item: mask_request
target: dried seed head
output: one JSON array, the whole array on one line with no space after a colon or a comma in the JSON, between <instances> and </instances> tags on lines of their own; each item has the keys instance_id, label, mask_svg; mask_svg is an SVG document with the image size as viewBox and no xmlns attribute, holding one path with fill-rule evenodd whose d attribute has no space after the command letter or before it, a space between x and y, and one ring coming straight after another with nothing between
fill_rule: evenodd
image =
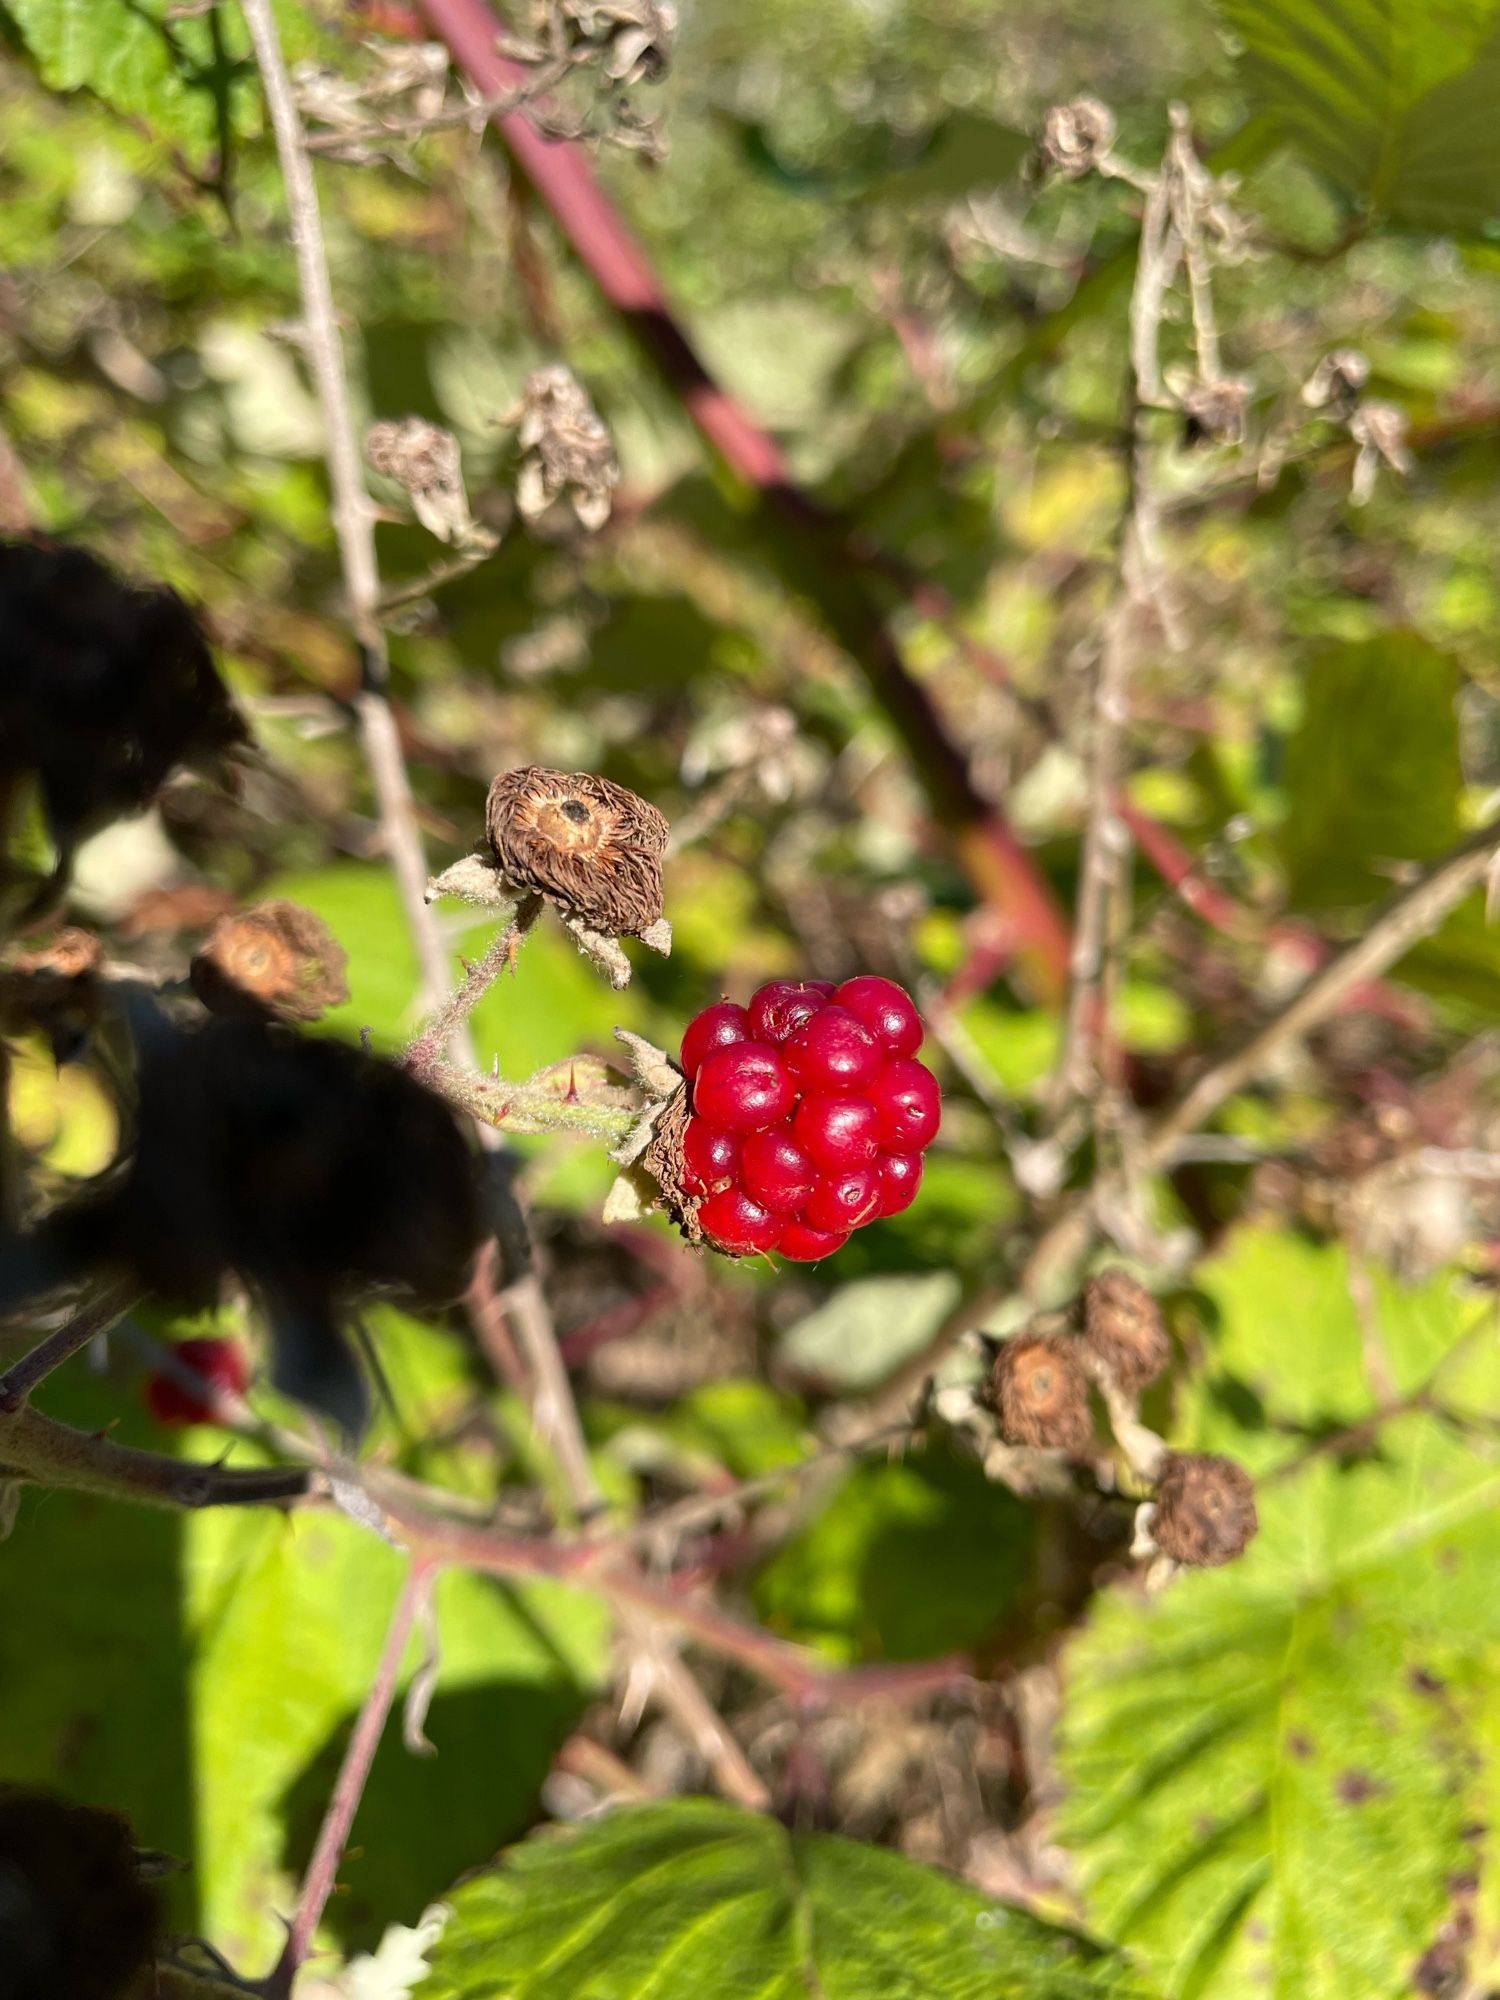
<instances>
[{"instance_id":1,"label":"dried seed head","mask_svg":"<svg viewBox=\"0 0 1500 2000\"><path fill-rule=\"evenodd\" d=\"M686 1087L678 1087L664 1103L654 1123L649 1141L641 1153L639 1163L660 1191L662 1207L688 1241L695 1244L702 1242L702 1232L697 1221L697 1200L684 1191L684 1139L689 1118L689 1094Z\"/></svg>"},{"instance_id":2,"label":"dried seed head","mask_svg":"<svg viewBox=\"0 0 1500 2000\"><path fill-rule=\"evenodd\" d=\"M618 784L588 773L567 774L540 767L523 767L497 776L491 785L486 808L486 832L502 876L518 887L541 893L565 913L607 936L641 935L659 922L663 913L662 860L669 834L668 822L656 808Z\"/></svg>"},{"instance_id":3,"label":"dried seed head","mask_svg":"<svg viewBox=\"0 0 1500 2000\"><path fill-rule=\"evenodd\" d=\"M1152 1535L1159 1550L1184 1565L1211 1567L1228 1563L1241 1555L1259 1528L1252 1480L1240 1464L1218 1455L1167 1453L1158 1477Z\"/></svg>"},{"instance_id":4,"label":"dried seed head","mask_svg":"<svg viewBox=\"0 0 1500 2000\"><path fill-rule=\"evenodd\" d=\"M1370 364L1365 355L1353 348L1338 348L1324 356L1304 385L1301 394L1303 403L1311 409L1326 409L1335 420L1347 421L1353 414L1370 374Z\"/></svg>"},{"instance_id":5,"label":"dried seed head","mask_svg":"<svg viewBox=\"0 0 1500 2000\"><path fill-rule=\"evenodd\" d=\"M1192 377L1172 385L1187 419L1186 441L1189 445L1204 443L1243 444L1246 432L1246 415L1252 387L1245 377L1225 377L1211 382Z\"/></svg>"},{"instance_id":6,"label":"dried seed head","mask_svg":"<svg viewBox=\"0 0 1500 2000\"><path fill-rule=\"evenodd\" d=\"M575 46L602 51L606 74L616 83L657 82L668 73L678 24L677 10L673 0L562 0L561 12Z\"/></svg>"},{"instance_id":7,"label":"dried seed head","mask_svg":"<svg viewBox=\"0 0 1500 2000\"><path fill-rule=\"evenodd\" d=\"M1002 1439L1012 1445L1060 1449L1077 1458L1088 1454L1092 1441L1087 1382L1075 1350L1065 1337L1021 1335L1006 1340L995 1359L986 1396L997 1416Z\"/></svg>"},{"instance_id":8,"label":"dried seed head","mask_svg":"<svg viewBox=\"0 0 1500 2000\"><path fill-rule=\"evenodd\" d=\"M428 531L442 541L462 543L471 540L476 532L463 480L459 444L451 432L416 416L400 421L382 421L370 427L365 446L371 467L398 483L410 495L417 518Z\"/></svg>"},{"instance_id":9,"label":"dried seed head","mask_svg":"<svg viewBox=\"0 0 1500 2000\"><path fill-rule=\"evenodd\" d=\"M127 584L82 548L0 539L0 652L6 667L0 691L0 786L29 774L37 777L49 828L65 854L87 833L150 802L175 766L213 755L245 739L245 731L219 678L203 634L187 605L170 589Z\"/></svg>"},{"instance_id":10,"label":"dried seed head","mask_svg":"<svg viewBox=\"0 0 1500 2000\"><path fill-rule=\"evenodd\" d=\"M191 963L190 976L195 993L210 1012L228 1017L309 1021L348 999L347 954L320 917L292 901L275 899L220 919Z\"/></svg>"},{"instance_id":11,"label":"dried seed head","mask_svg":"<svg viewBox=\"0 0 1500 2000\"><path fill-rule=\"evenodd\" d=\"M1077 179L1098 168L1111 152L1116 134L1116 123L1110 109L1097 99L1085 96L1065 104L1053 106L1046 112L1037 145L1042 167L1068 179Z\"/></svg>"},{"instance_id":12,"label":"dried seed head","mask_svg":"<svg viewBox=\"0 0 1500 2000\"><path fill-rule=\"evenodd\" d=\"M1412 472L1414 461L1407 444L1408 416L1402 407L1392 402L1370 399L1361 403L1349 420L1349 434L1359 448L1351 484L1351 502L1357 505L1364 505L1373 493L1376 475L1383 464L1402 477Z\"/></svg>"},{"instance_id":13,"label":"dried seed head","mask_svg":"<svg viewBox=\"0 0 1500 2000\"><path fill-rule=\"evenodd\" d=\"M608 519L619 471L613 443L587 394L567 367L556 365L535 372L527 382L519 412L518 440L523 454L517 485L517 502L524 517L534 521L567 494L578 521L585 529L598 530Z\"/></svg>"},{"instance_id":14,"label":"dried seed head","mask_svg":"<svg viewBox=\"0 0 1500 2000\"><path fill-rule=\"evenodd\" d=\"M35 1792L0 1787L0 1954L6 2000L122 2000L136 1989L152 1957L160 1921L159 1897L143 1878L129 1825L120 1816Z\"/></svg>"},{"instance_id":15,"label":"dried seed head","mask_svg":"<svg viewBox=\"0 0 1500 2000\"><path fill-rule=\"evenodd\" d=\"M58 1064L78 1054L98 1018L100 995L98 974L103 963L103 949L97 937L77 927L61 929L46 945L18 954L0 978L4 1026L16 1032L36 1031L46 1036Z\"/></svg>"},{"instance_id":16,"label":"dried seed head","mask_svg":"<svg viewBox=\"0 0 1500 2000\"><path fill-rule=\"evenodd\" d=\"M1111 1268L1091 1279L1084 1289L1084 1345L1127 1394L1135 1394L1161 1374L1170 1359L1171 1347L1157 1302L1144 1286L1122 1269Z\"/></svg>"}]
</instances>

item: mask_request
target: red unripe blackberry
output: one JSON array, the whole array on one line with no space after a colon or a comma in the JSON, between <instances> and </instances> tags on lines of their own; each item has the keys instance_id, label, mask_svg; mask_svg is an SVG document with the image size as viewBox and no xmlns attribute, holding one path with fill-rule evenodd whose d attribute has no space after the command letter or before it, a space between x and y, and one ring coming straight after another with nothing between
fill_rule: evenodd
<instances>
[{"instance_id":1,"label":"red unripe blackberry","mask_svg":"<svg viewBox=\"0 0 1500 2000\"><path fill-rule=\"evenodd\" d=\"M797 1142L790 1127L780 1126L750 1134L744 1142L739 1178L741 1187L760 1205L779 1214L796 1214L819 1185L819 1174L812 1160Z\"/></svg>"},{"instance_id":2,"label":"red unripe blackberry","mask_svg":"<svg viewBox=\"0 0 1500 2000\"><path fill-rule=\"evenodd\" d=\"M814 1229L832 1232L848 1232L874 1219L880 1209L882 1185L878 1170L870 1165L824 1180L806 1203L800 1218Z\"/></svg>"},{"instance_id":3,"label":"red unripe blackberry","mask_svg":"<svg viewBox=\"0 0 1500 2000\"><path fill-rule=\"evenodd\" d=\"M742 1189L731 1187L709 1196L697 1209L697 1221L707 1237L721 1248L738 1255L769 1251L776 1247L787 1224L785 1216L773 1213L751 1199Z\"/></svg>"},{"instance_id":4,"label":"red unripe blackberry","mask_svg":"<svg viewBox=\"0 0 1500 2000\"><path fill-rule=\"evenodd\" d=\"M924 1169L922 1154L883 1153L876 1162L882 1185L880 1212L881 1217L892 1217L910 1207L919 1191Z\"/></svg>"},{"instance_id":5,"label":"red unripe blackberry","mask_svg":"<svg viewBox=\"0 0 1500 2000\"><path fill-rule=\"evenodd\" d=\"M805 1262L817 1262L841 1249L848 1240L848 1232L828 1232L812 1228L800 1220L794 1220L786 1225L777 1248L777 1254L792 1261Z\"/></svg>"},{"instance_id":6,"label":"red unripe blackberry","mask_svg":"<svg viewBox=\"0 0 1500 2000\"><path fill-rule=\"evenodd\" d=\"M809 1019L782 1045L785 1061L804 1093L857 1091L876 1077L886 1063L886 1051L872 1033L848 1010L829 1003Z\"/></svg>"},{"instance_id":7,"label":"red unripe blackberry","mask_svg":"<svg viewBox=\"0 0 1500 2000\"><path fill-rule=\"evenodd\" d=\"M692 1111L715 1126L737 1132L751 1132L783 1121L791 1111L797 1095L793 1080L775 1050L756 1042L742 1042L710 1050L703 1059L693 1083Z\"/></svg>"},{"instance_id":8,"label":"red unripe blackberry","mask_svg":"<svg viewBox=\"0 0 1500 2000\"><path fill-rule=\"evenodd\" d=\"M687 1194L702 1195L731 1184L738 1177L742 1142L735 1134L711 1126L704 1120L695 1118L688 1121L683 1137L683 1184Z\"/></svg>"},{"instance_id":9,"label":"red unripe blackberry","mask_svg":"<svg viewBox=\"0 0 1500 2000\"><path fill-rule=\"evenodd\" d=\"M792 1120L792 1134L817 1167L828 1173L836 1174L869 1164L877 1153L880 1127L879 1115L871 1102L863 1097L804 1096Z\"/></svg>"},{"instance_id":10,"label":"red unripe blackberry","mask_svg":"<svg viewBox=\"0 0 1500 2000\"><path fill-rule=\"evenodd\" d=\"M834 1004L847 1008L877 1038L891 1055L902 1057L914 1056L922 1044L924 1033L922 1021L910 997L895 982L873 975L862 975L846 981L833 993Z\"/></svg>"},{"instance_id":11,"label":"red unripe blackberry","mask_svg":"<svg viewBox=\"0 0 1500 2000\"><path fill-rule=\"evenodd\" d=\"M754 1039L747 1010L733 1002L723 1001L705 1009L696 1016L684 1033L681 1051L681 1067L688 1077L695 1077L705 1056L713 1049Z\"/></svg>"},{"instance_id":12,"label":"red unripe blackberry","mask_svg":"<svg viewBox=\"0 0 1500 2000\"><path fill-rule=\"evenodd\" d=\"M227 1395L242 1396L250 1380L248 1357L239 1342L229 1338L203 1337L177 1342L171 1350L176 1361L203 1380L202 1394L196 1394L172 1375L157 1373L148 1378L145 1391L148 1408L157 1421L170 1426L214 1422L217 1398Z\"/></svg>"},{"instance_id":13,"label":"red unripe blackberry","mask_svg":"<svg viewBox=\"0 0 1500 2000\"><path fill-rule=\"evenodd\" d=\"M929 1145L939 1129L942 1097L935 1077L922 1063L906 1057L888 1062L867 1092L879 1111L882 1144L892 1151L916 1152Z\"/></svg>"},{"instance_id":14,"label":"red unripe blackberry","mask_svg":"<svg viewBox=\"0 0 1500 2000\"><path fill-rule=\"evenodd\" d=\"M830 982L778 980L762 985L752 997L747 1011L752 1034L757 1040L779 1044L788 1038L806 1021L825 1007L833 990Z\"/></svg>"}]
</instances>

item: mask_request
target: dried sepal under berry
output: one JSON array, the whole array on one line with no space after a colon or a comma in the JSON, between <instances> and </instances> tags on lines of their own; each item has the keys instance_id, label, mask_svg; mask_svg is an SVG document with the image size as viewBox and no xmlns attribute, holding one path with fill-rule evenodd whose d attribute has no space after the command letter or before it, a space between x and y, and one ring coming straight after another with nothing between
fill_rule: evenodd
<instances>
[{"instance_id":1,"label":"dried sepal under berry","mask_svg":"<svg viewBox=\"0 0 1500 2000\"><path fill-rule=\"evenodd\" d=\"M191 963L190 977L195 993L208 1011L228 1017L310 1021L348 999L347 954L322 919L293 901L274 899L220 919Z\"/></svg>"},{"instance_id":2,"label":"dried sepal under berry","mask_svg":"<svg viewBox=\"0 0 1500 2000\"><path fill-rule=\"evenodd\" d=\"M1170 1359L1171 1346L1156 1299L1140 1282L1122 1269L1114 1266L1089 1280L1083 1292L1084 1347L1109 1373L1126 1394L1136 1394L1161 1374Z\"/></svg>"},{"instance_id":3,"label":"dried sepal under berry","mask_svg":"<svg viewBox=\"0 0 1500 2000\"><path fill-rule=\"evenodd\" d=\"M1086 1456L1093 1442L1086 1377L1070 1342L1063 1336L1019 1334L1005 1341L995 1358L985 1396L996 1416L1003 1441L1011 1445L1062 1450L1072 1457Z\"/></svg>"},{"instance_id":4,"label":"dried sepal under berry","mask_svg":"<svg viewBox=\"0 0 1500 2000\"><path fill-rule=\"evenodd\" d=\"M499 775L491 785L486 808L486 832L500 872L513 885L538 892L585 927L610 937L651 933L663 916L662 861L669 835L668 822L656 808L627 789L599 776L530 766Z\"/></svg>"},{"instance_id":5,"label":"dried sepal under berry","mask_svg":"<svg viewBox=\"0 0 1500 2000\"><path fill-rule=\"evenodd\" d=\"M1232 1459L1212 1454L1167 1453L1158 1476L1151 1535L1159 1551L1180 1563L1197 1567L1215 1567L1240 1557L1259 1528L1252 1481L1245 1469Z\"/></svg>"}]
</instances>

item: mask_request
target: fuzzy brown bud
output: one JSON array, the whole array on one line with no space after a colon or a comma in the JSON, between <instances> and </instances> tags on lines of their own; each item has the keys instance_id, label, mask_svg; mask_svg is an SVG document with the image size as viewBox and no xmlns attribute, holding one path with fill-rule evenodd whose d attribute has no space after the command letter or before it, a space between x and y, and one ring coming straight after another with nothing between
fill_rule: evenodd
<instances>
[{"instance_id":1,"label":"fuzzy brown bud","mask_svg":"<svg viewBox=\"0 0 1500 2000\"><path fill-rule=\"evenodd\" d=\"M1092 1441L1087 1381L1074 1348L1065 1337L1022 1335L1006 1340L996 1357L988 1387L988 1399L998 1418L1002 1439L1012 1445L1059 1449L1077 1458L1088 1454Z\"/></svg>"},{"instance_id":2,"label":"fuzzy brown bud","mask_svg":"<svg viewBox=\"0 0 1500 2000\"><path fill-rule=\"evenodd\" d=\"M662 862L669 834L668 822L654 806L613 782L588 773L568 774L540 767L525 767L497 776L490 789L486 811L486 833L501 873L514 886L540 893L565 913L606 936L641 935L661 920L663 909Z\"/></svg>"},{"instance_id":3,"label":"fuzzy brown bud","mask_svg":"<svg viewBox=\"0 0 1500 2000\"><path fill-rule=\"evenodd\" d=\"M1084 1345L1127 1394L1135 1394L1160 1375L1170 1359L1171 1346L1156 1299L1125 1270L1115 1267L1102 1272L1088 1282L1083 1293Z\"/></svg>"},{"instance_id":4,"label":"fuzzy brown bud","mask_svg":"<svg viewBox=\"0 0 1500 2000\"><path fill-rule=\"evenodd\" d=\"M348 998L346 953L320 917L292 901L275 899L221 918L192 962L189 975L195 992L209 1012L230 1017L311 1021Z\"/></svg>"},{"instance_id":5,"label":"fuzzy brown bud","mask_svg":"<svg viewBox=\"0 0 1500 2000\"><path fill-rule=\"evenodd\" d=\"M1239 1558L1259 1528L1252 1480L1241 1465L1218 1455L1169 1453L1162 1462L1155 1499L1155 1517L1150 1530L1157 1547L1166 1555L1183 1564L1200 1567L1216 1567Z\"/></svg>"}]
</instances>

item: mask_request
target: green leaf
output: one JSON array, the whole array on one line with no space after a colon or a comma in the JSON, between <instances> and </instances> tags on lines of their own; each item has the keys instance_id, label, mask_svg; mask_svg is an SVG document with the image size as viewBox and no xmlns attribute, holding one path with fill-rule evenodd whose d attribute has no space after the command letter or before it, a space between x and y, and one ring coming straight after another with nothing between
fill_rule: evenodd
<instances>
[{"instance_id":1,"label":"green leaf","mask_svg":"<svg viewBox=\"0 0 1500 2000\"><path fill-rule=\"evenodd\" d=\"M414 2000L539 2000L555 1993L576 2000L700 2000L709 1995L750 1999L894 2000L1086 2000L1143 1993L1127 1966L1087 1941L892 1853L826 1834L789 1832L773 1819L705 1799L625 1809L576 1832L533 1840L509 1853L502 1868L461 1885L450 1898L454 1914L429 1955L431 1970Z\"/></svg>"},{"instance_id":2,"label":"green leaf","mask_svg":"<svg viewBox=\"0 0 1500 2000\"><path fill-rule=\"evenodd\" d=\"M863 1389L878 1383L927 1346L958 1301L963 1286L954 1272L935 1272L921 1275L872 1277L840 1286L825 1303L790 1327L779 1342L779 1359L799 1373L843 1389Z\"/></svg>"},{"instance_id":3,"label":"green leaf","mask_svg":"<svg viewBox=\"0 0 1500 2000\"><path fill-rule=\"evenodd\" d=\"M1456 701L1459 677L1454 661L1412 633L1397 632L1364 642L1327 645L1314 651L1306 664L1303 717L1288 743L1286 785L1289 812L1280 835L1291 900L1302 909L1357 903L1391 891L1391 864L1432 859L1459 838L1463 784Z\"/></svg>"},{"instance_id":4,"label":"green leaf","mask_svg":"<svg viewBox=\"0 0 1500 2000\"><path fill-rule=\"evenodd\" d=\"M1011 1605L1030 1569L1034 1530L1032 1514L1009 1490L987 1481L977 1466L934 1450L912 1454L899 1462L856 1465L809 1527L785 1544L760 1571L753 1587L756 1606L767 1624L844 1660L926 1658L973 1647L994 1629Z\"/></svg>"},{"instance_id":5,"label":"green leaf","mask_svg":"<svg viewBox=\"0 0 1500 2000\"><path fill-rule=\"evenodd\" d=\"M1495 0L1219 0L1220 11L1243 41L1242 67L1253 108L1262 113L1348 196L1402 226L1445 233L1486 230L1500 219L1500 128L1493 115L1500 84L1500 7Z\"/></svg>"},{"instance_id":6,"label":"green leaf","mask_svg":"<svg viewBox=\"0 0 1500 2000\"><path fill-rule=\"evenodd\" d=\"M1233 1452L1258 1472L1261 1534L1243 1561L1223 1571L1182 1575L1159 1597L1108 1593L1068 1651L1059 1768L1069 1791L1059 1828L1084 1881L1086 1914L1103 1932L1142 1955L1171 1996L1376 2000L1412 1991L1412 1971L1448 1914L1450 1877L1475 1865L1474 1828L1495 1788L1494 1662L1500 1642L1500 1604L1490 1584L1500 1560L1500 1474L1454 1427L1418 1410L1359 1433L1376 1406L1371 1374L1398 1398L1426 1382L1440 1358L1443 1401L1474 1413L1493 1407L1500 1371L1480 1308L1446 1279L1414 1292L1377 1277L1365 1326L1351 1302L1345 1253L1269 1230L1241 1230L1200 1276L1212 1314L1207 1373L1185 1402L1185 1442Z\"/></svg>"}]
</instances>

